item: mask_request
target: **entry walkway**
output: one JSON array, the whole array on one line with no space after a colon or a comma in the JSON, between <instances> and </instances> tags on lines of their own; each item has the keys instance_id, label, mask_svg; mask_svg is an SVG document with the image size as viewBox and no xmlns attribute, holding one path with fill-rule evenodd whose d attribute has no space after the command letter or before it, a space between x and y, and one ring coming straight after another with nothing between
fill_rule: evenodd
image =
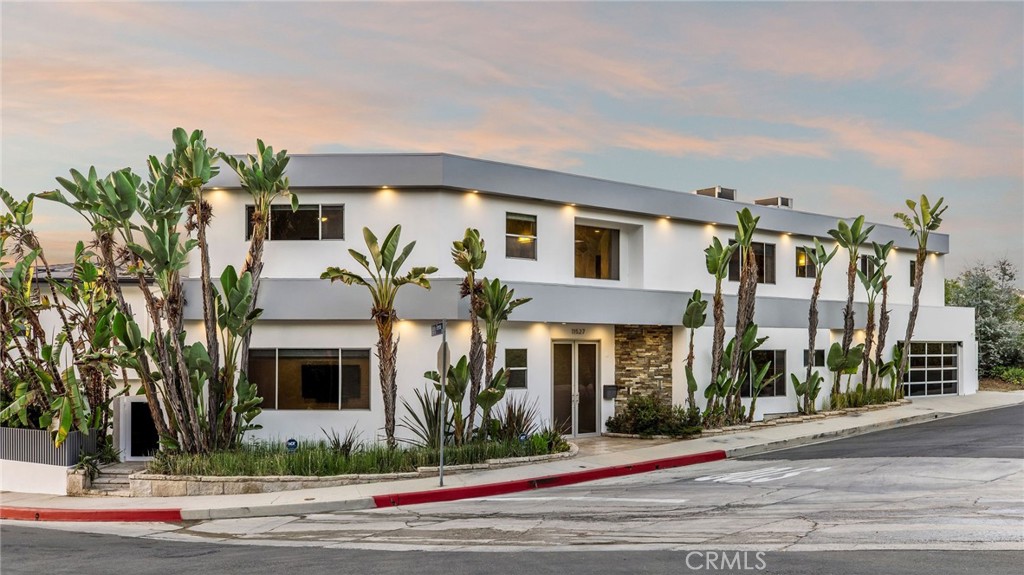
<instances>
[{"instance_id":1,"label":"entry walkway","mask_svg":"<svg viewBox=\"0 0 1024 575\"><path fill-rule=\"evenodd\" d=\"M956 397L914 398L912 403L897 407L710 437L677 441L629 440L606 438L581 440L586 447L578 457L529 465L448 476L442 489L435 478L429 478L259 494L153 498L113 498L65 497L7 492L0 494L0 516L43 519L60 517L57 510L71 512L75 520L166 520L179 512L182 520L307 514L371 508L396 501L438 501L480 496L489 492L508 492L552 486L661 468L659 462L674 466L729 457L737 457L905 425L950 416L1024 403L1024 392L980 392L972 396ZM500 486L506 491L492 491Z\"/></svg>"}]
</instances>

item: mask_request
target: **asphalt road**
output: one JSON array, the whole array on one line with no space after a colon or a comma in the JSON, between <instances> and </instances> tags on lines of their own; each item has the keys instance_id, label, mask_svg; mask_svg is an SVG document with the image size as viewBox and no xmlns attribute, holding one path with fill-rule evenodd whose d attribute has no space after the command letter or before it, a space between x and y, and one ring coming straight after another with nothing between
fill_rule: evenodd
<instances>
[{"instance_id":1,"label":"asphalt road","mask_svg":"<svg viewBox=\"0 0 1024 575\"><path fill-rule=\"evenodd\" d=\"M189 525L70 524L39 527L8 523L0 526L0 570L4 573L163 573L198 570L210 573L529 573L923 573L1019 573L1024 557L1024 407L1017 406L745 458L500 497L387 509L306 516L206 521Z\"/></svg>"},{"instance_id":2,"label":"asphalt road","mask_svg":"<svg viewBox=\"0 0 1024 575\"><path fill-rule=\"evenodd\" d=\"M165 575L183 573L256 575L355 574L409 575L530 574L581 575L662 573L675 575L680 573L822 575L978 574L983 575L1018 574L1024 553L1009 551L973 552L930 551L863 551L804 553L768 552L759 557L756 552L731 552L727 561L746 560L748 569L709 569L707 553L652 551L550 553L392 552L307 548L221 545L208 543L182 543L92 534L76 536L66 532L35 528L3 526L0 561L4 575L108 575L117 573L136 575ZM714 566L722 567L722 558L714 558Z\"/></svg>"},{"instance_id":3,"label":"asphalt road","mask_svg":"<svg viewBox=\"0 0 1024 575\"><path fill-rule=\"evenodd\" d=\"M1014 406L941 419L880 432L753 456L745 459L775 460L780 459L791 460L837 458L896 457L986 458L1024 458L1024 404Z\"/></svg>"}]
</instances>

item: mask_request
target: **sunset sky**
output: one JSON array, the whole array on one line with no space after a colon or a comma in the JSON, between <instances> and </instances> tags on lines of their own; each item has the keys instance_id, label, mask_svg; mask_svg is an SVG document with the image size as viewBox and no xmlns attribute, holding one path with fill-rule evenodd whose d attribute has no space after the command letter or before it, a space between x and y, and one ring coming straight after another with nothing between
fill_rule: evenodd
<instances>
[{"instance_id":1,"label":"sunset sky","mask_svg":"<svg viewBox=\"0 0 1024 575\"><path fill-rule=\"evenodd\" d=\"M256 137L295 153L352 152L448 152L684 191L717 184L738 188L741 201L777 195L794 197L797 209L890 223L906 197L945 196L950 206L942 231L951 233L950 278L971 262L1006 258L1024 267L1024 4L934 3L406 3L4 3L0 4L2 19L2 155L0 185L20 197L55 187L54 176L93 165L103 172L126 166L142 169L146 155L167 153L173 126L204 129L211 144L232 154L251 151ZM67 209L39 205L38 227L55 261L66 261L72 240L86 236L82 221Z\"/></svg>"}]
</instances>

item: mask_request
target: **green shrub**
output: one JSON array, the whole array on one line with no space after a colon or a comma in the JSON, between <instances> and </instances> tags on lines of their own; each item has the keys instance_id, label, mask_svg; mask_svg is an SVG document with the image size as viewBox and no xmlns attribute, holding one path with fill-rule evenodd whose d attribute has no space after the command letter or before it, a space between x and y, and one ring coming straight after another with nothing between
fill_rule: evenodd
<instances>
[{"instance_id":1,"label":"green shrub","mask_svg":"<svg viewBox=\"0 0 1024 575\"><path fill-rule=\"evenodd\" d=\"M302 441L294 453L290 453L282 442L253 442L234 449L204 454L193 454L158 452L149 465L150 472L172 475L250 476L284 475L315 476L411 472L422 466L437 466L439 462L439 450L415 446L390 449L385 445L341 441L342 449L334 444L333 436L330 443L322 441ZM482 463L489 459L532 456L566 451L568 446L558 433L556 442L548 431L535 435L525 442L516 441L502 442L474 442L459 446L450 445L445 448L445 464L450 465ZM347 443L352 447L346 451Z\"/></svg>"},{"instance_id":2,"label":"green shrub","mask_svg":"<svg viewBox=\"0 0 1024 575\"><path fill-rule=\"evenodd\" d=\"M993 369L993 373L997 378L1020 387L1024 388L1024 367L1015 366L1013 367L997 367Z\"/></svg>"},{"instance_id":3,"label":"green shrub","mask_svg":"<svg viewBox=\"0 0 1024 575\"><path fill-rule=\"evenodd\" d=\"M637 434L642 436L663 435L678 437L686 437L700 434L700 411L695 408L687 409L681 406L672 406L662 394L638 394L630 396L624 408L606 421L607 430L614 433Z\"/></svg>"}]
</instances>

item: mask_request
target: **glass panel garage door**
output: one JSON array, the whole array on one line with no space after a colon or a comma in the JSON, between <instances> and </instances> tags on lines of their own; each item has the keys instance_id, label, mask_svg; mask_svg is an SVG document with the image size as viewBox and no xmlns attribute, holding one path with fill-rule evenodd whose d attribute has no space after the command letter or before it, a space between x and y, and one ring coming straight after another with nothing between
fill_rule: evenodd
<instances>
[{"instance_id":1,"label":"glass panel garage door","mask_svg":"<svg viewBox=\"0 0 1024 575\"><path fill-rule=\"evenodd\" d=\"M911 346L908 371L904 376L904 396L927 396L949 394L956 394L958 390L958 346L956 342L922 342L912 341Z\"/></svg>"}]
</instances>

